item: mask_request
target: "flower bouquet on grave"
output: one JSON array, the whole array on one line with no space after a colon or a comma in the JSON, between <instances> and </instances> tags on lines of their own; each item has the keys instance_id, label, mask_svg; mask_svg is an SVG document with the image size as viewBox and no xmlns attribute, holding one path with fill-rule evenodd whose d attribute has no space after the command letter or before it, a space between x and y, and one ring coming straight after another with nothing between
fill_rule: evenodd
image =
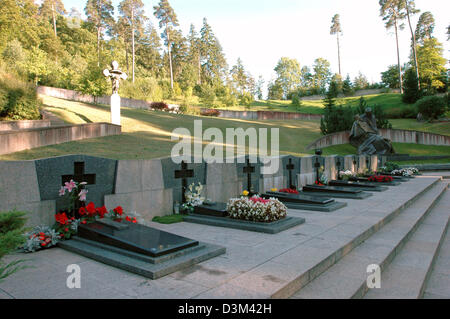
<instances>
[{"instance_id":1,"label":"flower bouquet on grave","mask_svg":"<svg viewBox=\"0 0 450 319\"><path fill-rule=\"evenodd\" d=\"M205 200L205 197L201 196L203 189L203 185L199 182L197 186L196 187L194 182L190 185L189 185L188 189L185 193L185 203L182 204L179 211L185 214L189 213L193 213L195 207L198 206L202 205Z\"/></svg>"},{"instance_id":2,"label":"flower bouquet on grave","mask_svg":"<svg viewBox=\"0 0 450 319\"><path fill-rule=\"evenodd\" d=\"M287 216L287 207L277 199L274 198L264 199L256 195L252 197L231 198L227 204L227 210L230 218L243 220L257 222L264 222L268 223L282 219Z\"/></svg>"},{"instance_id":3,"label":"flower bouquet on grave","mask_svg":"<svg viewBox=\"0 0 450 319\"><path fill-rule=\"evenodd\" d=\"M36 226L29 232L25 234L26 240L24 245L22 248L23 251L29 253L34 252L41 249L48 248L55 246L61 239L60 234L54 229L48 226Z\"/></svg>"},{"instance_id":4,"label":"flower bouquet on grave","mask_svg":"<svg viewBox=\"0 0 450 319\"><path fill-rule=\"evenodd\" d=\"M284 193L293 194L297 194L297 195L299 194L298 190L289 188L283 188L285 189L280 189L279 192Z\"/></svg>"},{"instance_id":5,"label":"flower bouquet on grave","mask_svg":"<svg viewBox=\"0 0 450 319\"><path fill-rule=\"evenodd\" d=\"M388 183L392 182L393 181L393 177L392 176L378 175L373 175L368 177L368 181L371 182Z\"/></svg>"},{"instance_id":6,"label":"flower bouquet on grave","mask_svg":"<svg viewBox=\"0 0 450 319\"><path fill-rule=\"evenodd\" d=\"M344 171L341 171L338 173L340 178L345 181L347 181L351 178L356 176L355 175L352 171L348 170Z\"/></svg>"},{"instance_id":7,"label":"flower bouquet on grave","mask_svg":"<svg viewBox=\"0 0 450 319\"><path fill-rule=\"evenodd\" d=\"M321 166L318 171L318 180L315 181L315 185L322 186L323 186L327 185L329 180L327 174L325 173L324 166Z\"/></svg>"},{"instance_id":8,"label":"flower bouquet on grave","mask_svg":"<svg viewBox=\"0 0 450 319\"><path fill-rule=\"evenodd\" d=\"M83 188L88 184L85 182L78 183L70 179L70 182L66 182L64 186L63 185L59 191L59 196L68 198L69 202L68 208L67 210L68 214L72 217L80 217L76 215L81 207L84 207L88 190Z\"/></svg>"}]
</instances>

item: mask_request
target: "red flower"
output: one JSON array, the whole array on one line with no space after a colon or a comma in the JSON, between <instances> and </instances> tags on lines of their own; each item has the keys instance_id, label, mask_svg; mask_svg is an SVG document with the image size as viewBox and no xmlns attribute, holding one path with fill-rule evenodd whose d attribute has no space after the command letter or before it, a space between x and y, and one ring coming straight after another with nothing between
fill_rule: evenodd
<instances>
[{"instance_id":1,"label":"red flower","mask_svg":"<svg viewBox=\"0 0 450 319\"><path fill-rule=\"evenodd\" d=\"M90 202L86 207L86 209L90 216L94 216L96 212L95 204L92 202Z\"/></svg>"},{"instance_id":2,"label":"red flower","mask_svg":"<svg viewBox=\"0 0 450 319\"><path fill-rule=\"evenodd\" d=\"M63 212L63 213L56 214L55 216L55 220L61 225L67 225L69 222L69 220L66 214L66 213Z\"/></svg>"},{"instance_id":3,"label":"red flower","mask_svg":"<svg viewBox=\"0 0 450 319\"><path fill-rule=\"evenodd\" d=\"M116 207L113 211L120 216L122 216L123 212L123 208L121 206L117 206L119 207Z\"/></svg>"},{"instance_id":4,"label":"red flower","mask_svg":"<svg viewBox=\"0 0 450 319\"><path fill-rule=\"evenodd\" d=\"M284 189L279 190L279 192L294 194L299 194L299 192L295 189L286 188Z\"/></svg>"},{"instance_id":5,"label":"red flower","mask_svg":"<svg viewBox=\"0 0 450 319\"><path fill-rule=\"evenodd\" d=\"M134 217L132 221L132 223L135 223L136 225L137 221L135 217Z\"/></svg>"},{"instance_id":6,"label":"red flower","mask_svg":"<svg viewBox=\"0 0 450 319\"><path fill-rule=\"evenodd\" d=\"M87 223L86 220L84 220L80 223L85 224Z\"/></svg>"},{"instance_id":7,"label":"red flower","mask_svg":"<svg viewBox=\"0 0 450 319\"><path fill-rule=\"evenodd\" d=\"M67 232L70 230L67 228L65 228L64 231Z\"/></svg>"},{"instance_id":8,"label":"red flower","mask_svg":"<svg viewBox=\"0 0 450 319\"><path fill-rule=\"evenodd\" d=\"M319 186L324 186L324 184L320 183L322 182L316 181L315 184Z\"/></svg>"},{"instance_id":9,"label":"red flower","mask_svg":"<svg viewBox=\"0 0 450 319\"><path fill-rule=\"evenodd\" d=\"M97 213L98 214L100 218L104 218L104 215L107 214L108 211L107 210L105 206L101 206L103 207L100 207L96 209Z\"/></svg>"},{"instance_id":10,"label":"red flower","mask_svg":"<svg viewBox=\"0 0 450 319\"><path fill-rule=\"evenodd\" d=\"M80 207L79 211L79 215L82 216L86 215L86 208L84 207Z\"/></svg>"},{"instance_id":11,"label":"red flower","mask_svg":"<svg viewBox=\"0 0 450 319\"><path fill-rule=\"evenodd\" d=\"M126 216L125 219L126 221L131 222L132 221L130 217L128 216Z\"/></svg>"}]
</instances>

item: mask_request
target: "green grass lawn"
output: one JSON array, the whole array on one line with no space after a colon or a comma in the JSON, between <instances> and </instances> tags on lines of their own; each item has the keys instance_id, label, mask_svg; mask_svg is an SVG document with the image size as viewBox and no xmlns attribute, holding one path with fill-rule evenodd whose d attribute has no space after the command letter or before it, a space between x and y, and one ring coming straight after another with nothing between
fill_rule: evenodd
<instances>
[{"instance_id":1,"label":"green grass lawn","mask_svg":"<svg viewBox=\"0 0 450 319\"><path fill-rule=\"evenodd\" d=\"M117 136L111 136L89 139L42 147L15 153L0 156L0 160L27 160L72 154L82 154L117 159L149 159L170 156L172 148L177 142L171 140L172 131L177 128L188 128L193 135L193 128L194 120L203 120L203 130L211 127L219 128L224 134L226 128L241 128L245 130L251 127L256 129L263 128L279 128L280 144L280 154L288 154L300 156L314 153L305 149L308 144L321 137L319 120L284 120L254 121L171 114L162 112L122 108L122 134ZM68 123L109 122L110 118L110 107L102 105L93 105L43 96L43 102L47 109L59 116ZM413 155L450 155L450 147L442 147L411 144L393 144L398 153L407 153ZM350 154L355 154L356 150L350 145L339 145L324 149L324 155L337 154L343 155ZM450 135L448 125L434 124L423 124L427 131ZM393 127L421 129L414 120L396 120Z\"/></svg>"},{"instance_id":2,"label":"green grass lawn","mask_svg":"<svg viewBox=\"0 0 450 319\"><path fill-rule=\"evenodd\" d=\"M283 100L272 100L266 101L262 100L253 102L250 107L242 106L242 105L224 108L227 110L235 110L242 111L246 110L255 111L269 111L292 112L315 114L323 114L324 102L323 100L303 100L300 107L293 106L290 100L287 101ZM409 106L401 101L401 94L391 93L384 93L382 94L367 95L363 97L369 105L380 105L385 110L399 110ZM336 104L341 105L349 105L354 107L358 105L360 97L347 97L345 98L340 98L336 99Z\"/></svg>"}]
</instances>

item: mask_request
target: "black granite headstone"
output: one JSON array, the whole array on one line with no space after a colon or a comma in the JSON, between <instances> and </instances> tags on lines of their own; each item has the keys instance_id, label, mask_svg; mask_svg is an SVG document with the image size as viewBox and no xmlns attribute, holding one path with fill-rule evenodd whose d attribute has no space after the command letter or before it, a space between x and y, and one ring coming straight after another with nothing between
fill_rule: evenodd
<instances>
[{"instance_id":1,"label":"black granite headstone","mask_svg":"<svg viewBox=\"0 0 450 319\"><path fill-rule=\"evenodd\" d=\"M88 190L87 198L87 202L94 202L96 206L100 206L104 205L104 195L114 194L114 188L116 176L117 161L115 160L84 155L70 155L36 160L35 164L40 192L41 200L56 200L56 211L67 209L67 199L59 196L59 191L62 185L72 179L78 182L86 182L89 184L84 187Z\"/></svg>"},{"instance_id":2,"label":"black granite headstone","mask_svg":"<svg viewBox=\"0 0 450 319\"><path fill-rule=\"evenodd\" d=\"M163 178L164 184L164 188L169 189L173 189L173 195L174 201L179 201L184 197L182 194L182 181L180 181L181 175L179 175L183 173L179 172L176 177L175 172L182 170L181 163L176 163L170 158L161 159ZM185 178L186 180L187 187L192 183L196 184L200 183L205 186L206 182L206 162L198 163L194 163L192 158L191 161L186 161L189 170L192 170L192 173L188 172L182 174L187 174Z\"/></svg>"},{"instance_id":3,"label":"black granite headstone","mask_svg":"<svg viewBox=\"0 0 450 319\"><path fill-rule=\"evenodd\" d=\"M243 181L243 189L255 194L259 192L259 183L261 175L261 168L262 164L258 160L252 161L249 156L246 156L244 163L241 157L239 161L236 159L237 174L238 178Z\"/></svg>"}]
</instances>

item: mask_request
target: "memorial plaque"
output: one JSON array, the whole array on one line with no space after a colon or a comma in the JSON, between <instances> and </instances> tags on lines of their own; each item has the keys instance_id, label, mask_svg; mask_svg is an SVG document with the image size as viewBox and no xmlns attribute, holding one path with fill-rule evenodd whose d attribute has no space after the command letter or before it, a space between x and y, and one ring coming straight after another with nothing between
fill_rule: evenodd
<instances>
[{"instance_id":1,"label":"memorial plaque","mask_svg":"<svg viewBox=\"0 0 450 319\"><path fill-rule=\"evenodd\" d=\"M285 202L283 201L299 203L311 204L322 205L334 202L336 200L329 198L319 198L317 197L300 194L296 194L279 192L271 192L271 191L264 194L261 196L266 197L273 197L278 198L280 201Z\"/></svg>"}]
</instances>

